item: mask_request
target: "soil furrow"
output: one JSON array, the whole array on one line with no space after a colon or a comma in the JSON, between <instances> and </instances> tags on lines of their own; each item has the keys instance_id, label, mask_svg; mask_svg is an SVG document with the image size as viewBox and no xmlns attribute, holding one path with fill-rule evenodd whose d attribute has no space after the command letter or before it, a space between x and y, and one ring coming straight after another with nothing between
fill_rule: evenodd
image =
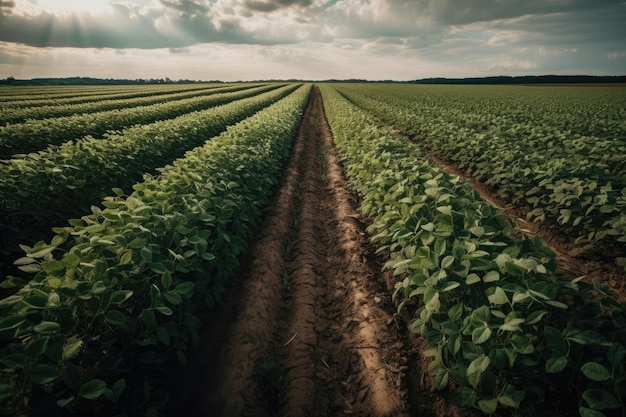
<instances>
[{"instance_id":1,"label":"soil furrow","mask_svg":"<svg viewBox=\"0 0 626 417\"><path fill-rule=\"evenodd\" d=\"M405 381L417 379L407 377L407 352L413 352L403 326L394 321L388 290L380 270L381 260L377 259L365 236L364 221L356 210L357 201L348 190L325 116L319 90L315 87L284 175L283 182L267 212L237 275L227 289L227 295L206 320L197 354L177 381L190 381L179 385L173 406L178 414L201 416L337 416L352 415L376 417L409 415L411 408Z\"/></svg>"}]
</instances>

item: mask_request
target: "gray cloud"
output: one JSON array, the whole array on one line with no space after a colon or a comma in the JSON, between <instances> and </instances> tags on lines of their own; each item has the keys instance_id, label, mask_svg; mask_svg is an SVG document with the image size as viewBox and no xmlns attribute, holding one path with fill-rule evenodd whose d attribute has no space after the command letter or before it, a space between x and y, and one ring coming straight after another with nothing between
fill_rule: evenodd
<instances>
[{"instance_id":1,"label":"gray cloud","mask_svg":"<svg viewBox=\"0 0 626 417\"><path fill-rule=\"evenodd\" d=\"M598 72L626 73L626 3L622 0L298 0L162 0L149 6L140 6L131 2L114 3L111 12L96 15L85 12L59 15L43 12L30 16L19 12L13 0L0 0L0 41L37 47L64 47L130 49L169 49L170 54L180 56L194 55L189 47L206 44L277 46L303 45L304 50L311 47L350 51L392 59L425 59L437 64L461 64L488 71L558 72L558 65ZM277 61L285 62L308 55L295 47L285 53L281 48L271 51Z\"/></svg>"},{"instance_id":2,"label":"gray cloud","mask_svg":"<svg viewBox=\"0 0 626 417\"><path fill-rule=\"evenodd\" d=\"M214 42L255 43L254 35L241 28L237 20L225 16L220 20L209 14L207 4L188 0L170 1L163 0L166 9L153 9L146 11L138 7L125 4L113 4L113 14L101 15L92 15L87 13L59 15L43 12L35 16L25 15L0 15L0 41L20 43L37 47L126 48L153 49L158 48L179 48L201 43Z\"/></svg>"},{"instance_id":3,"label":"gray cloud","mask_svg":"<svg viewBox=\"0 0 626 417\"><path fill-rule=\"evenodd\" d=\"M438 21L445 24L463 24L513 18L529 15L541 15L557 13L568 13L619 7L623 6L623 0L529 0L525 1L515 0L419 0L416 6L420 11L429 14ZM413 2L390 0L395 3L411 3Z\"/></svg>"},{"instance_id":4,"label":"gray cloud","mask_svg":"<svg viewBox=\"0 0 626 417\"><path fill-rule=\"evenodd\" d=\"M312 4L312 0L246 0L242 3L246 9L252 12L273 12L278 10L287 8L295 6L300 7L307 7Z\"/></svg>"},{"instance_id":5,"label":"gray cloud","mask_svg":"<svg viewBox=\"0 0 626 417\"><path fill-rule=\"evenodd\" d=\"M444 37L454 27L481 24L480 31L518 31L526 35L520 42L540 42L542 37L556 43L585 42L592 40L616 42L625 40L626 5L621 0L562 0L532 1L512 0L375 0L364 2L341 0L322 3L309 0L160 0L161 8L143 9L130 3L116 3L112 14L96 16L84 13L59 16L43 12L35 16L10 13L16 4L12 1L4 1L0 19L0 40L36 46L100 47L123 48L175 48L210 42L277 44L300 42L304 40L328 42L338 38L370 39L385 37L432 39ZM272 19L270 12L283 13Z\"/></svg>"},{"instance_id":6,"label":"gray cloud","mask_svg":"<svg viewBox=\"0 0 626 417\"><path fill-rule=\"evenodd\" d=\"M204 1L184 0L175 0L171 1L165 0L159 0L162 5L168 8L176 10L184 16L189 17L197 15L201 15L206 13L210 10L209 2L205 0Z\"/></svg>"}]
</instances>

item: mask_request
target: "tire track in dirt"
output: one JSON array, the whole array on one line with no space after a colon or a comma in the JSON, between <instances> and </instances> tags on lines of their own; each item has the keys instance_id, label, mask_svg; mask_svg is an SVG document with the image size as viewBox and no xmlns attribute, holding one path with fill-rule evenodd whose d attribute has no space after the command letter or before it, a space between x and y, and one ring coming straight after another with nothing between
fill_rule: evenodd
<instances>
[{"instance_id":1,"label":"tire track in dirt","mask_svg":"<svg viewBox=\"0 0 626 417\"><path fill-rule=\"evenodd\" d=\"M267 211L240 270L227 290L227 295L205 320L208 324L203 328L199 348L186 370L173 381L176 388L170 408L178 415L211 416L337 416L352 415L378 417L389 416L405 417L412 414L407 384L417 378L407 377L409 356L413 354L403 323L398 324L394 319L386 285L373 249L366 240L364 221L356 210L357 201L348 190L325 116L319 90L314 87L281 185Z\"/></svg>"}]
</instances>

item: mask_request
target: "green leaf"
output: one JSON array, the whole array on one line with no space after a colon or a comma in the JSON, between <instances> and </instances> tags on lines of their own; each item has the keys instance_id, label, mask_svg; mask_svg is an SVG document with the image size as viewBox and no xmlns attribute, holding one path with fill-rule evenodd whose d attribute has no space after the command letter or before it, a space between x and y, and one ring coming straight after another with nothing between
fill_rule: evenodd
<instances>
[{"instance_id":1,"label":"green leaf","mask_svg":"<svg viewBox=\"0 0 626 417\"><path fill-rule=\"evenodd\" d=\"M557 373L562 371L568 366L568 361L566 357L558 354L553 354L546 362L544 368L546 373Z\"/></svg>"},{"instance_id":2,"label":"green leaf","mask_svg":"<svg viewBox=\"0 0 626 417\"><path fill-rule=\"evenodd\" d=\"M27 361L25 355L19 353L14 354L10 354L0 357L0 363L4 364L8 369L15 370L19 370L24 368L24 365Z\"/></svg>"},{"instance_id":3,"label":"green leaf","mask_svg":"<svg viewBox=\"0 0 626 417\"><path fill-rule=\"evenodd\" d=\"M477 237L480 237L484 235L485 231L484 227L480 226L476 226L469 228L470 233L471 233Z\"/></svg>"},{"instance_id":4,"label":"green leaf","mask_svg":"<svg viewBox=\"0 0 626 417\"><path fill-rule=\"evenodd\" d=\"M589 406L591 408L595 410L606 410L620 408L621 406L620 402L609 392L601 389L588 389L582 393L582 396Z\"/></svg>"},{"instance_id":5,"label":"green leaf","mask_svg":"<svg viewBox=\"0 0 626 417\"><path fill-rule=\"evenodd\" d=\"M466 371L468 381L472 387L476 388L479 382L481 377L490 365L490 361L489 357L483 354L479 356L470 363Z\"/></svg>"},{"instance_id":6,"label":"green leaf","mask_svg":"<svg viewBox=\"0 0 626 417\"><path fill-rule=\"evenodd\" d=\"M35 332L43 334L51 334L59 332L61 330L61 326L59 323L48 321L42 321L42 322L35 326L34 328Z\"/></svg>"},{"instance_id":7,"label":"green leaf","mask_svg":"<svg viewBox=\"0 0 626 417\"><path fill-rule=\"evenodd\" d=\"M446 286L439 291L444 292L450 291L457 288L461 285L460 283L455 281L451 281L445 285Z\"/></svg>"},{"instance_id":8,"label":"green leaf","mask_svg":"<svg viewBox=\"0 0 626 417\"><path fill-rule=\"evenodd\" d=\"M195 283L187 281L185 282L180 283L175 287L175 291L180 294L182 298L187 299L191 298L193 295L195 288Z\"/></svg>"},{"instance_id":9,"label":"green leaf","mask_svg":"<svg viewBox=\"0 0 626 417\"><path fill-rule=\"evenodd\" d=\"M110 310L105 314L105 318L108 323L118 326L126 326L127 320L127 318L125 314L117 310Z\"/></svg>"},{"instance_id":10,"label":"green leaf","mask_svg":"<svg viewBox=\"0 0 626 417\"><path fill-rule=\"evenodd\" d=\"M483 326L476 328L472 333L472 342L475 344L481 344L486 342L490 338L492 334L492 330L487 326Z\"/></svg>"},{"instance_id":11,"label":"green leaf","mask_svg":"<svg viewBox=\"0 0 626 417\"><path fill-rule=\"evenodd\" d=\"M37 336L30 341L26 346L24 350L24 354L32 358L37 358L42 355L45 351L47 347L48 342L50 338L49 336Z\"/></svg>"},{"instance_id":12,"label":"green leaf","mask_svg":"<svg viewBox=\"0 0 626 417\"><path fill-rule=\"evenodd\" d=\"M142 247L140 251L141 258L146 262L148 263L151 262L152 258L152 251L150 247Z\"/></svg>"},{"instance_id":13,"label":"green leaf","mask_svg":"<svg viewBox=\"0 0 626 417\"><path fill-rule=\"evenodd\" d=\"M548 300L544 302L553 307L554 307L565 310L566 308L567 310L567 305L561 302L553 300Z\"/></svg>"},{"instance_id":14,"label":"green leaf","mask_svg":"<svg viewBox=\"0 0 626 417\"><path fill-rule=\"evenodd\" d=\"M67 253L61 260L61 261L64 265L66 269L70 269L75 268L80 264L80 260L81 260L79 256L73 253Z\"/></svg>"},{"instance_id":15,"label":"green leaf","mask_svg":"<svg viewBox=\"0 0 626 417\"><path fill-rule=\"evenodd\" d=\"M147 309L142 312L140 316L143 322L146 326L146 327L151 328L156 327L157 323L156 317L153 310L149 310Z\"/></svg>"},{"instance_id":16,"label":"green leaf","mask_svg":"<svg viewBox=\"0 0 626 417\"><path fill-rule=\"evenodd\" d=\"M155 307L155 311L156 310L160 313L166 316L169 316L173 314L173 312L169 307L163 306L158 306L160 307Z\"/></svg>"},{"instance_id":17,"label":"green leaf","mask_svg":"<svg viewBox=\"0 0 626 417\"><path fill-rule=\"evenodd\" d=\"M35 258L43 258L47 255L52 253L55 249L58 249L54 246L49 246L42 249L37 251L38 252L30 253L28 256ZM35 245L38 246L40 245Z\"/></svg>"},{"instance_id":18,"label":"green leaf","mask_svg":"<svg viewBox=\"0 0 626 417\"><path fill-rule=\"evenodd\" d=\"M80 339L69 339L63 347L62 358L64 361L70 359L76 355L81 349L83 345L83 341Z\"/></svg>"},{"instance_id":19,"label":"green leaf","mask_svg":"<svg viewBox=\"0 0 626 417\"><path fill-rule=\"evenodd\" d=\"M72 403L75 399L74 395L64 399L61 399L57 400L57 406L62 408Z\"/></svg>"},{"instance_id":20,"label":"green leaf","mask_svg":"<svg viewBox=\"0 0 626 417\"><path fill-rule=\"evenodd\" d=\"M486 283L499 281L500 277L500 274L496 271L488 271L483 277L483 281Z\"/></svg>"},{"instance_id":21,"label":"green leaf","mask_svg":"<svg viewBox=\"0 0 626 417\"><path fill-rule=\"evenodd\" d=\"M607 354L608 359L612 366L616 367L623 362L626 351L624 347L621 343L613 343L609 348Z\"/></svg>"},{"instance_id":22,"label":"green leaf","mask_svg":"<svg viewBox=\"0 0 626 417\"><path fill-rule=\"evenodd\" d=\"M77 389L81 381L81 371L80 367L71 362L67 362L61 371L61 378L65 384L75 390Z\"/></svg>"},{"instance_id":23,"label":"green leaf","mask_svg":"<svg viewBox=\"0 0 626 417\"><path fill-rule=\"evenodd\" d=\"M526 390L516 390L514 386L510 384L507 384L506 388L502 394L498 398L498 402L502 405L508 407L515 408L519 408L520 404L524 399L526 394Z\"/></svg>"},{"instance_id":24,"label":"green leaf","mask_svg":"<svg viewBox=\"0 0 626 417\"><path fill-rule=\"evenodd\" d=\"M534 311L527 316L526 323L529 325L537 324L548 312L547 310L537 310L539 311Z\"/></svg>"},{"instance_id":25,"label":"green leaf","mask_svg":"<svg viewBox=\"0 0 626 417\"><path fill-rule=\"evenodd\" d=\"M22 266L31 264L37 262L37 260L31 257L22 257L13 262L13 264L17 266Z\"/></svg>"},{"instance_id":26,"label":"green leaf","mask_svg":"<svg viewBox=\"0 0 626 417\"><path fill-rule=\"evenodd\" d=\"M465 407L471 407L475 405L477 396L475 391L467 387L463 387L462 390L454 399L455 404Z\"/></svg>"},{"instance_id":27,"label":"green leaf","mask_svg":"<svg viewBox=\"0 0 626 417\"><path fill-rule=\"evenodd\" d=\"M36 263L28 265L20 266L17 268L24 272L31 274L33 274L37 273L42 270L40 264Z\"/></svg>"},{"instance_id":28,"label":"green leaf","mask_svg":"<svg viewBox=\"0 0 626 417\"><path fill-rule=\"evenodd\" d=\"M158 274L163 274L163 273L168 271L166 267L162 263L158 262L151 264L150 268L151 268L152 271Z\"/></svg>"},{"instance_id":29,"label":"green leaf","mask_svg":"<svg viewBox=\"0 0 626 417\"><path fill-rule=\"evenodd\" d=\"M41 385L46 384L54 381L58 378L57 369L51 365L39 364L41 365L35 365L31 370L30 377L34 383Z\"/></svg>"},{"instance_id":30,"label":"green leaf","mask_svg":"<svg viewBox=\"0 0 626 417\"><path fill-rule=\"evenodd\" d=\"M449 378L449 371L446 369L439 369L436 374L435 377L435 384L437 389L441 391L442 390L443 390L447 387Z\"/></svg>"},{"instance_id":31,"label":"green leaf","mask_svg":"<svg viewBox=\"0 0 626 417\"><path fill-rule=\"evenodd\" d=\"M119 197L123 196L124 195L124 191L121 189L116 187L111 189L116 196Z\"/></svg>"},{"instance_id":32,"label":"green leaf","mask_svg":"<svg viewBox=\"0 0 626 417\"><path fill-rule=\"evenodd\" d=\"M478 403L477 403L482 412L486 414L490 414L495 413L497 409L498 401L495 397L491 399L485 400L479 400Z\"/></svg>"},{"instance_id":33,"label":"green leaf","mask_svg":"<svg viewBox=\"0 0 626 417\"><path fill-rule=\"evenodd\" d=\"M509 320L508 316L504 324L501 325L499 329L505 331L517 331L521 330L519 326L521 324L525 322L525 319L521 318L510 318Z\"/></svg>"},{"instance_id":34,"label":"green leaf","mask_svg":"<svg viewBox=\"0 0 626 417\"><path fill-rule=\"evenodd\" d=\"M503 289L500 287L495 287L495 291L493 294L488 296L488 299L491 304L496 305L500 305L507 304L509 301L507 296Z\"/></svg>"},{"instance_id":35,"label":"green leaf","mask_svg":"<svg viewBox=\"0 0 626 417\"><path fill-rule=\"evenodd\" d=\"M550 347L557 350L562 354L566 354L568 350L567 344L560 330L557 329L551 326L544 326L544 335L546 339L546 344Z\"/></svg>"},{"instance_id":36,"label":"green leaf","mask_svg":"<svg viewBox=\"0 0 626 417\"><path fill-rule=\"evenodd\" d=\"M133 291L131 290L117 290L111 294L110 302L117 305L121 304L127 300L133 295Z\"/></svg>"},{"instance_id":37,"label":"green leaf","mask_svg":"<svg viewBox=\"0 0 626 417\"><path fill-rule=\"evenodd\" d=\"M457 321L462 319L464 308L464 304L462 303L457 303L448 310L448 317L452 320L453 320Z\"/></svg>"},{"instance_id":38,"label":"green leaf","mask_svg":"<svg viewBox=\"0 0 626 417\"><path fill-rule=\"evenodd\" d=\"M103 380L99 379L93 379L81 385L78 393L80 397L90 400L93 400L98 398L105 392L106 388L106 384Z\"/></svg>"},{"instance_id":39,"label":"green leaf","mask_svg":"<svg viewBox=\"0 0 626 417\"><path fill-rule=\"evenodd\" d=\"M587 362L580 368L585 376L593 381L601 382L610 379L611 375L609 371L602 365L596 362Z\"/></svg>"},{"instance_id":40,"label":"green leaf","mask_svg":"<svg viewBox=\"0 0 626 417\"><path fill-rule=\"evenodd\" d=\"M449 255L445 257L444 257L442 261L441 262L441 269L446 269L453 265L455 259L453 256Z\"/></svg>"},{"instance_id":41,"label":"green leaf","mask_svg":"<svg viewBox=\"0 0 626 417\"><path fill-rule=\"evenodd\" d=\"M209 262L214 260L218 258L214 255L215 254L208 252L206 252L201 255L201 258Z\"/></svg>"},{"instance_id":42,"label":"green leaf","mask_svg":"<svg viewBox=\"0 0 626 417\"><path fill-rule=\"evenodd\" d=\"M171 341L169 332L163 327L157 327L156 329L156 333L158 338L161 342L167 346L170 346Z\"/></svg>"},{"instance_id":43,"label":"green leaf","mask_svg":"<svg viewBox=\"0 0 626 417\"><path fill-rule=\"evenodd\" d=\"M129 247L135 249L139 249L143 248L147 244L147 240L144 238L136 238L129 242L128 245Z\"/></svg>"},{"instance_id":44,"label":"green leaf","mask_svg":"<svg viewBox=\"0 0 626 417\"><path fill-rule=\"evenodd\" d=\"M476 283L481 282L481 280L479 276L475 273L470 273L472 274L468 274L466 278L466 283L467 285L471 285Z\"/></svg>"},{"instance_id":45,"label":"green leaf","mask_svg":"<svg viewBox=\"0 0 626 417\"><path fill-rule=\"evenodd\" d=\"M120 397L123 392L126 388L126 380L124 379L118 379L113 385L111 389L115 398L116 399Z\"/></svg>"},{"instance_id":46,"label":"green leaf","mask_svg":"<svg viewBox=\"0 0 626 417\"><path fill-rule=\"evenodd\" d=\"M12 314L0 320L0 332L6 331L17 327L26 321L25 317L18 314Z\"/></svg>"},{"instance_id":47,"label":"green leaf","mask_svg":"<svg viewBox=\"0 0 626 417\"><path fill-rule=\"evenodd\" d=\"M161 283L163 287L165 290L169 290L171 286L172 282L172 277L170 272L166 270L162 273L161 278Z\"/></svg>"},{"instance_id":48,"label":"green leaf","mask_svg":"<svg viewBox=\"0 0 626 417\"><path fill-rule=\"evenodd\" d=\"M123 251L120 257L120 261L119 261L121 265L126 265L131 263L132 261L133 252L130 250L126 250L124 251Z\"/></svg>"},{"instance_id":49,"label":"green leaf","mask_svg":"<svg viewBox=\"0 0 626 417\"><path fill-rule=\"evenodd\" d=\"M47 261L40 264L42 268L47 274L52 275L61 275L59 274L65 271L65 266L61 261L52 259L54 260Z\"/></svg>"},{"instance_id":50,"label":"green leaf","mask_svg":"<svg viewBox=\"0 0 626 417\"><path fill-rule=\"evenodd\" d=\"M589 408L585 407L580 407L579 410L580 417L605 417L607 416L603 413L599 411L593 410Z\"/></svg>"},{"instance_id":51,"label":"green leaf","mask_svg":"<svg viewBox=\"0 0 626 417\"><path fill-rule=\"evenodd\" d=\"M174 305L178 305L182 303L182 298L178 292L174 291L170 291L166 293L165 292L164 296L167 301L171 304Z\"/></svg>"}]
</instances>

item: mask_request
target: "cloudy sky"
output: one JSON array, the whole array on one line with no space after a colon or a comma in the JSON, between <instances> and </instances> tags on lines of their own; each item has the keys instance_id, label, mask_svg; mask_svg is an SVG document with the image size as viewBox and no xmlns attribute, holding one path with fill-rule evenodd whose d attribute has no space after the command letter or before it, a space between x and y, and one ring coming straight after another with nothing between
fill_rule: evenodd
<instances>
[{"instance_id":1,"label":"cloudy sky","mask_svg":"<svg viewBox=\"0 0 626 417\"><path fill-rule=\"evenodd\" d=\"M107 78L160 78L227 81L284 78L314 79L349 78L409 80L430 77L465 77L503 75L567 74L626 75L626 0L41 0L0 0L0 79L11 76L19 78L89 76Z\"/></svg>"}]
</instances>

